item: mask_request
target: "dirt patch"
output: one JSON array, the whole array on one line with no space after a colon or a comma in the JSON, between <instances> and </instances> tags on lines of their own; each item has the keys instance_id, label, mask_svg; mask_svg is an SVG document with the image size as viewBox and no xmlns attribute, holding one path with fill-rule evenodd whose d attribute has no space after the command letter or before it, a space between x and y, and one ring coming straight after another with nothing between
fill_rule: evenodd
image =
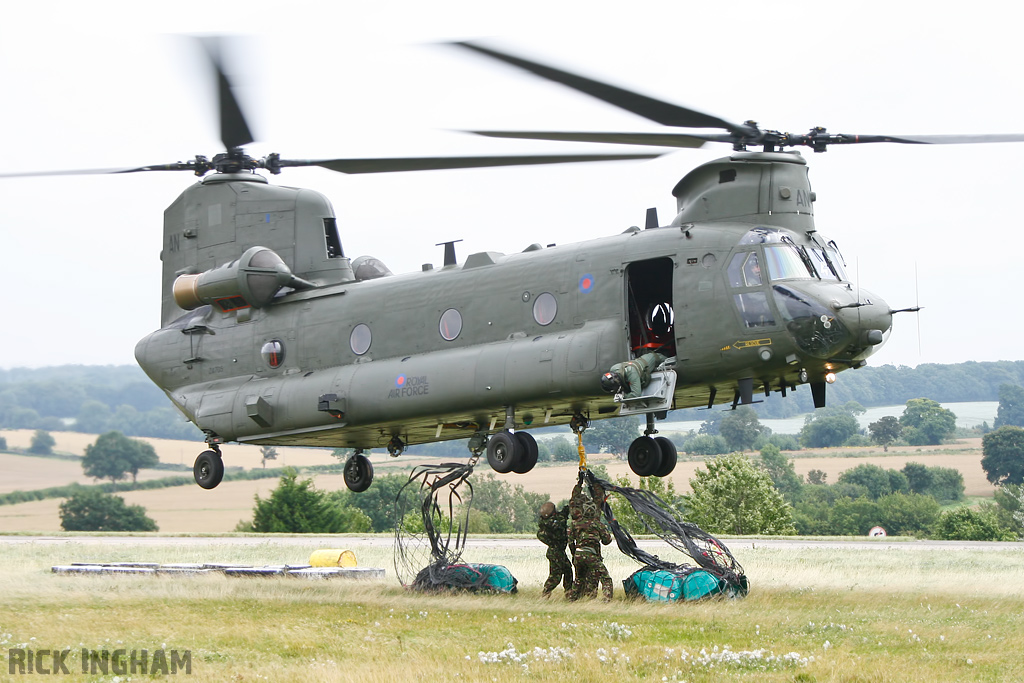
<instances>
[{"instance_id":1,"label":"dirt patch","mask_svg":"<svg viewBox=\"0 0 1024 683\"><path fill-rule=\"evenodd\" d=\"M949 454L931 453L926 454L898 455L844 458L838 457L816 458L812 457L795 459L794 464L797 474L804 477L812 469L823 470L827 475L827 483L835 483L842 472L853 468L861 464L872 464L887 469L901 469L909 462L916 462L931 467L941 467L957 469L964 477L966 496L993 496L996 488L985 479L985 473L980 464L981 454Z\"/></svg>"},{"instance_id":2,"label":"dirt patch","mask_svg":"<svg viewBox=\"0 0 1024 683\"><path fill-rule=\"evenodd\" d=\"M186 465L191 467L196 457L207 447L203 442L160 439L144 437L131 437L152 444L161 463ZM267 462L269 467L328 465L338 464L339 460L331 455L331 450L310 448L277 447L278 459ZM262 468L260 447L251 445L231 444L223 447L225 466L239 466L248 469ZM83 456L86 447L95 443L98 435L69 432L50 432L56 442L54 452ZM2 430L0 435L5 437L10 448L28 449L34 434L34 430Z\"/></svg>"},{"instance_id":3,"label":"dirt patch","mask_svg":"<svg viewBox=\"0 0 1024 683\"><path fill-rule=\"evenodd\" d=\"M851 457L865 457L869 455L895 456L900 455L918 455L922 457L933 454L946 453L952 451L975 452L980 456L982 452L982 437L971 437L959 439L954 442L937 445L917 446L890 446L888 451L883 451L877 446L804 449L799 451L786 452L787 455L793 458L846 456Z\"/></svg>"},{"instance_id":4,"label":"dirt patch","mask_svg":"<svg viewBox=\"0 0 1024 683\"><path fill-rule=\"evenodd\" d=\"M73 483L88 485L98 483L95 479L85 476L80 461L0 453L0 470L3 474L0 484L0 494L19 490L26 491L67 485ZM165 470L144 469L139 471L138 480L143 481L178 476L191 477L191 472L180 472ZM132 481L130 476L124 481Z\"/></svg>"}]
</instances>

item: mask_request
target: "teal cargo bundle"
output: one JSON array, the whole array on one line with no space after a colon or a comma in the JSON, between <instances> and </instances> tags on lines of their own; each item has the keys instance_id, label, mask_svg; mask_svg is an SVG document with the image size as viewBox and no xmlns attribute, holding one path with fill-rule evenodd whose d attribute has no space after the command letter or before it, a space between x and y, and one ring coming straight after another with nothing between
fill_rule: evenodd
<instances>
[{"instance_id":1,"label":"teal cargo bundle","mask_svg":"<svg viewBox=\"0 0 1024 683\"><path fill-rule=\"evenodd\" d=\"M449 588L510 593L516 593L518 581L506 567L500 565L468 563L466 564L456 564L446 567L442 575Z\"/></svg>"},{"instance_id":2,"label":"teal cargo bundle","mask_svg":"<svg viewBox=\"0 0 1024 683\"><path fill-rule=\"evenodd\" d=\"M701 569L695 569L688 572L672 571L661 569L645 568L639 570L623 581L624 590L628 596L641 597L649 601L659 602L664 601L671 602L683 600L696 600L721 594L724 590L724 582L708 571Z\"/></svg>"}]
</instances>

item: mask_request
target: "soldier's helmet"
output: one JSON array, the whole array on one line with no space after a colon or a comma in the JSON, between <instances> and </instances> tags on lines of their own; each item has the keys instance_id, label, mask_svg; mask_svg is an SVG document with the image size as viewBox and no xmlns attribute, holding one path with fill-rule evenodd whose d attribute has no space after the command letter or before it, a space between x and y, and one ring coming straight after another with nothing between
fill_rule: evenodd
<instances>
[{"instance_id":1,"label":"soldier's helmet","mask_svg":"<svg viewBox=\"0 0 1024 683\"><path fill-rule=\"evenodd\" d=\"M612 372L607 372L602 375L600 382L603 390L608 393L614 393L620 390L622 386L622 379L619 374Z\"/></svg>"},{"instance_id":2,"label":"soldier's helmet","mask_svg":"<svg viewBox=\"0 0 1024 683\"><path fill-rule=\"evenodd\" d=\"M656 336L666 335L672 332L674 320L674 314L670 305L666 302L652 305L649 309L645 317L645 322L648 330Z\"/></svg>"},{"instance_id":3,"label":"soldier's helmet","mask_svg":"<svg viewBox=\"0 0 1024 683\"><path fill-rule=\"evenodd\" d=\"M547 502L541 506L540 511L540 517L546 519L551 517L555 512L555 505L551 502Z\"/></svg>"},{"instance_id":4,"label":"soldier's helmet","mask_svg":"<svg viewBox=\"0 0 1024 683\"><path fill-rule=\"evenodd\" d=\"M593 502L587 501L582 505L581 512L582 516L589 518L598 518L599 514L596 506Z\"/></svg>"}]
</instances>

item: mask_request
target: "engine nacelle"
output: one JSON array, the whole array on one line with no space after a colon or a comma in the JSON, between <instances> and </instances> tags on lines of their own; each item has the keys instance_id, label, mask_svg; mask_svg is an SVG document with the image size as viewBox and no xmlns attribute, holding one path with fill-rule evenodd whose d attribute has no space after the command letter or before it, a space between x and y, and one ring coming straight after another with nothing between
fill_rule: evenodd
<instances>
[{"instance_id":1,"label":"engine nacelle","mask_svg":"<svg viewBox=\"0 0 1024 683\"><path fill-rule=\"evenodd\" d=\"M185 310L192 310L204 304L215 304L223 311L230 311L248 307L259 308L268 305L283 287L306 289L314 285L294 275L280 256L268 248L256 246L247 250L239 259L200 274L183 274L173 282L173 294L176 305Z\"/></svg>"}]
</instances>

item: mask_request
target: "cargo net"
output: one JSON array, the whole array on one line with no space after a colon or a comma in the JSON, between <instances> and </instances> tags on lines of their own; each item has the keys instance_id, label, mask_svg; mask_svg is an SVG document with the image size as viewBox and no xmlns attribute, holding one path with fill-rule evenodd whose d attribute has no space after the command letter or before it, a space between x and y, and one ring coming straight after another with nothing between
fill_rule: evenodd
<instances>
[{"instance_id":1,"label":"cargo net","mask_svg":"<svg viewBox=\"0 0 1024 683\"><path fill-rule=\"evenodd\" d=\"M656 536L691 559L696 565L670 562L639 548L631 532L620 525L607 501L602 506L603 515L620 551L640 563L646 569L661 569L685 576L698 568L704 569L724 582L728 594L742 596L748 592L748 582L743 569L730 552L725 544L692 523L683 521L667 503L650 491L618 486L598 478L588 469L581 473L581 477L588 483L592 491L604 490L605 494L621 496L633 509L641 527L633 529L633 533L644 533Z\"/></svg>"},{"instance_id":2,"label":"cargo net","mask_svg":"<svg viewBox=\"0 0 1024 683\"><path fill-rule=\"evenodd\" d=\"M465 546L473 489L467 477L473 472L472 464L442 463L437 465L416 467L398 494L396 504L395 571L403 586L421 591L456 590L489 590L490 575L478 566L462 563L461 559Z\"/></svg>"}]
</instances>

